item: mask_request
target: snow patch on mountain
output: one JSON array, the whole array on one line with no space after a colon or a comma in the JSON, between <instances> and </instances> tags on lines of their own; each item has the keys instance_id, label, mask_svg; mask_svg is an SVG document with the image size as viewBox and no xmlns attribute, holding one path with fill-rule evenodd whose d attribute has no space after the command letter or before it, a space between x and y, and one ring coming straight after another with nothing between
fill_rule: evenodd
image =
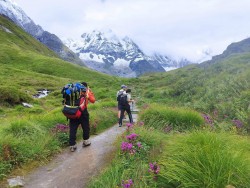
<instances>
[{"instance_id":1,"label":"snow patch on mountain","mask_svg":"<svg viewBox=\"0 0 250 188\"><path fill-rule=\"evenodd\" d=\"M1 8L0 10L0 14L2 14L8 16L10 18L14 17L18 20L20 25L27 24L25 23L30 23L31 21L31 20L17 4L10 0L1 0L0 3Z\"/></svg>"},{"instance_id":2,"label":"snow patch on mountain","mask_svg":"<svg viewBox=\"0 0 250 188\"><path fill-rule=\"evenodd\" d=\"M8 33L12 33L12 31L11 31L7 28L1 25L0 26L0 30L2 30Z\"/></svg>"},{"instance_id":3,"label":"snow patch on mountain","mask_svg":"<svg viewBox=\"0 0 250 188\"><path fill-rule=\"evenodd\" d=\"M103 58L105 58L105 56L103 55L99 55L91 53L80 53L79 57L80 59L84 59L86 61L94 61L100 63L104 63Z\"/></svg>"},{"instance_id":4,"label":"snow patch on mountain","mask_svg":"<svg viewBox=\"0 0 250 188\"><path fill-rule=\"evenodd\" d=\"M123 59L118 58L114 63L113 65L116 67L129 67L130 61L127 61Z\"/></svg>"}]
</instances>

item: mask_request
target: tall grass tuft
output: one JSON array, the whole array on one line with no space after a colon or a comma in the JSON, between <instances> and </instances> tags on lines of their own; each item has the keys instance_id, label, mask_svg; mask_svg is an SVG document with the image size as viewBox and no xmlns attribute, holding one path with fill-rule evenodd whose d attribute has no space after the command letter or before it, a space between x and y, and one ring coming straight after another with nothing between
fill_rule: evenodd
<instances>
[{"instance_id":1,"label":"tall grass tuft","mask_svg":"<svg viewBox=\"0 0 250 188\"><path fill-rule=\"evenodd\" d=\"M158 105L150 105L147 109L143 111L143 112L140 116L140 121L143 121L145 124L145 126L153 127L159 130L172 129L178 130L181 131L189 129L196 127L196 128L200 126L204 123L204 120L201 115L197 112L192 110L181 108L172 108L164 106Z\"/></svg>"},{"instance_id":2,"label":"tall grass tuft","mask_svg":"<svg viewBox=\"0 0 250 188\"><path fill-rule=\"evenodd\" d=\"M231 185L236 187L247 188L250 184L250 164L249 153L250 155L249 147L250 149L249 139L242 137L231 135L227 133L216 133L205 131L197 131L199 132L194 132L187 135L180 135L174 138L166 147L164 152L164 156L161 160L161 165L165 168L162 168L161 175L165 181L166 185L170 184L181 187L190 188L198 188L202 187L217 188L223 188L228 185Z\"/></svg>"}]
</instances>

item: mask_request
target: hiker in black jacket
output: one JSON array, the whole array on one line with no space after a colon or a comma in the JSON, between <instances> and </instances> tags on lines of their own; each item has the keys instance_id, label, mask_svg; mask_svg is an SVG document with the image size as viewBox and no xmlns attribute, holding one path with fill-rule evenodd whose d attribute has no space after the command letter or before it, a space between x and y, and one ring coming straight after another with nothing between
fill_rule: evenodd
<instances>
[{"instance_id":1,"label":"hiker in black jacket","mask_svg":"<svg viewBox=\"0 0 250 188\"><path fill-rule=\"evenodd\" d=\"M127 89L126 91L127 92L122 95L121 96L119 102L121 110L119 121L119 127L123 126L122 125L122 121L124 116L124 112L126 111L128 115L130 122L131 123L133 123L132 112L131 114L130 104L128 103L133 102L135 101L131 99L131 89Z\"/></svg>"}]
</instances>

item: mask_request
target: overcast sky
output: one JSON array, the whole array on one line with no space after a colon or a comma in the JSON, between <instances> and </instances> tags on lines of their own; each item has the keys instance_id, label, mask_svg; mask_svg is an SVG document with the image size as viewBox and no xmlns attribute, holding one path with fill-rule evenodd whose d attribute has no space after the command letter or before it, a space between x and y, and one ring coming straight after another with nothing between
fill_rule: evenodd
<instances>
[{"instance_id":1,"label":"overcast sky","mask_svg":"<svg viewBox=\"0 0 250 188\"><path fill-rule=\"evenodd\" d=\"M73 38L80 38L81 34L85 32L90 32L93 30L101 30L110 29L117 35L121 37L127 36L134 40L144 52L148 54L157 52L177 58L185 57L193 61L199 61L202 57L202 51L209 51L214 55L221 54L230 43L242 40L250 36L250 0L168 0L13 0L16 4L20 6L33 21L44 29L60 37Z\"/></svg>"}]
</instances>

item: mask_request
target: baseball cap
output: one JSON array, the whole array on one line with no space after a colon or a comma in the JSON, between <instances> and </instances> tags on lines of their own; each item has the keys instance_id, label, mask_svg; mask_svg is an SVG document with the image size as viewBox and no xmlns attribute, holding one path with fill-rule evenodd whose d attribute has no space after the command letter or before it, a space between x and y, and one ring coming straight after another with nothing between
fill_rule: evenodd
<instances>
[{"instance_id":1,"label":"baseball cap","mask_svg":"<svg viewBox=\"0 0 250 188\"><path fill-rule=\"evenodd\" d=\"M121 85L122 90L123 89L128 87L125 85Z\"/></svg>"}]
</instances>

